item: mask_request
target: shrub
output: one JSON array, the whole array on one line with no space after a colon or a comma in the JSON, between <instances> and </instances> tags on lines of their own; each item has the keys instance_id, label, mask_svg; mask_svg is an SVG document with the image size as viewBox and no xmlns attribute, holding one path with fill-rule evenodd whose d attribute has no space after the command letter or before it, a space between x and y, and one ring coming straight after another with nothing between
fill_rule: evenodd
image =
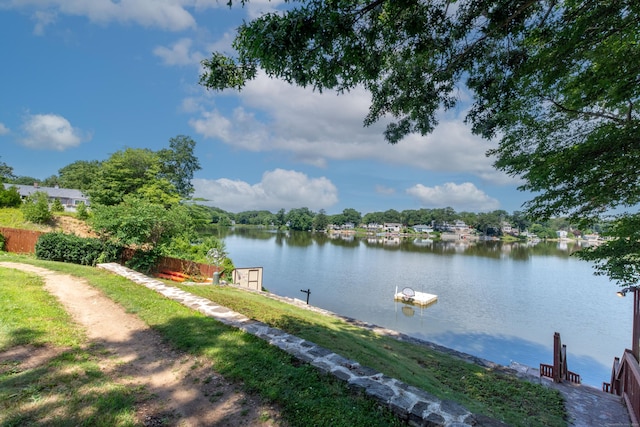
<instances>
[{"instance_id":1,"label":"shrub","mask_svg":"<svg viewBox=\"0 0 640 427\"><path fill-rule=\"evenodd\" d=\"M0 235L0 251L4 251L5 239L5 238L1 233Z\"/></svg>"},{"instance_id":2,"label":"shrub","mask_svg":"<svg viewBox=\"0 0 640 427\"><path fill-rule=\"evenodd\" d=\"M227 257L223 261L221 267L221 273L220 277L224 280L228 282L232 282L232 273L235 268L235 266L231 259Z\"/></svg>"},{"instance_id":3,"label":"shrub","mask_svg":"<svg viewBox=\"0 0 640 427\"><path fill-rule=\"evenodd\" d=\"M171 240L171 242L167 245L163 246L162 251L163 255L192 261L195 262L209 264L210 262L207 256L209 250L214 248L220 250L221 252L225 252L225 246L223 241L213 236L207 236L198 240L191 240L184 236L180 236Z\"/></svg>"},{"instance_id":4,"label":"shrub","mask_svg":"<svg viewBox=\"0 0 640 427\"><path fill-rule=\"evenodd\" d=\"M5 189L0 183L0 207L17 207L21 205L22 201L19 192L15 186L9 187L11 188Z\"/></svg>"},{"instance_id":5,"label":"shrub","mask_svg":"<svg viewBox=\"0 0 640 427\"><path fill-rule=\"evenodd\" d=\"M84 265L94 265L101 262L111 262L119 260L122 248L112 243L102 241L95 238L84 238L71 234L57 232L41 235L36 244L36 257L41 259L73 263Z\"/></svg>"},{"instance_id":6,"label":"shrub","mask_svg":"<svg viewBox=\"0 0 640 427\"><path fill-rule=\"evenodd\" d=\"M232 280L232 273L235 267L231 259L226 256L225 245L223 241L213 236L202 237L198 240L192 241L182 236L172 240L169 245L162 248L162 255L175 258L192 261L196 263L208 264L212 264L212 260L208 256L209 250L216 249L225 255L220 266L220 277L229 282Z\"/></svg>"},{"instance_id":7,"label":"shrub","mask_svg":"<svg viewBox=\"0 0 640 427\"><path fill-rule=\"evenodd\" d=\"M149 250L136 250L134 254L131 259L127 261L126 266L132 269L146 274L154 270L157 265L159 257L161 256L160 251L156 249Z\"/></svg>"},{"instance_id":8,"label":"shrub","mask_svg":"<svg viewBox=\"0 0 640 427\"><path fill-rule=\"evenodd\" d=\"M52 215L49 209L48 200L48 196L45 192L37 191L28 197L22 207L25 220L40 224L44 224L50 221L52 217Z\"/></svg>"},{"instance_id":9,"label":"shrub","mask_svg":"<svg viewBox=\"0 0 640 427\"><path fill-rule=\"evenodd\" d=\"M85 220L88 218L88 212L86 204L83 202L81 202L76 205L76 216L78 219Z\"/></svg>"},{"instance_id":10,"label":"shrub","mask_svg":"<svg viewBox=\"0 0 640 427\"><path fill-rule=\"evenodd\" d=\"M51 212L64 212L64 207L62 204L59 199L55 199L50 208Z\"/></svg>"}]
</instances>

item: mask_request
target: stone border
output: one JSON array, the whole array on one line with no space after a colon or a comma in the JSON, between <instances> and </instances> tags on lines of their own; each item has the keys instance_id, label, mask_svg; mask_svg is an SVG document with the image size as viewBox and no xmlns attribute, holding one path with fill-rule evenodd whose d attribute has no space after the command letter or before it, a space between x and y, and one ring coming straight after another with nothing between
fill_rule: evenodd
<instances>
[{"instance_id":1,"label":"stone border","mask_svg":"<svg viewBox=\"0 0 640 427\"><path fill-rule=\"evenodd\" d=\"M176 288L115 263L109 263L96 266L131 280L227 325L235 327L264 340L325 373L330 374L343 381L356 391L365 393L387 407L401 419L413 426L433 426L454 427L477 426L506 426L503 422L478 414L474 414L455 402L440 399L418 388L404 383L339 355L323 347L246 317L225 307L217 305L206 299ZM376 331L381 330L386 334L391 333L400 339L407 340L431 347L440 351L445 348L411 338L393 331L380 328L350 319L351 322ZM446 348L447 352L470 361L477 361L484 366L497 367L498 365L461 353ZM335 315L329 312L324 312L330 315Z\"/></svg>"}]
</instances>

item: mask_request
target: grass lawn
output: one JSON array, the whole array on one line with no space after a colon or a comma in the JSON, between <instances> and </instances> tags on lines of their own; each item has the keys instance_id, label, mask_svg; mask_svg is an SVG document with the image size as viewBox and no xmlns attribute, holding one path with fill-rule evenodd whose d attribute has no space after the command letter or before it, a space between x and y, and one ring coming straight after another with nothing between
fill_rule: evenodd
<instances>
[{"instance_id":1,"label":"grass lawn","mask_svg":"<svg viewBox=\"0 0 640 427\"><path fill-rule=\"evenodd\" d=\"M27 262L84 278L157 330L177 348L210 358L221 375L242 382L248 390L280 404L285 418L291 425L368 426L400 424L387 411L368 398L354 394L340 381L319 373L315 369L257 338L221 324L127 280L90 267L39 261L34 258L0 253L0 261ZM326 347L342 355L443 398L453 400L473 411L494 417L516 426L565 426L562 397L555 391L501 374L428 349L380 336L332 317L324 316L252 293L227 287L201 286L185 286L186 291L199 294L229 308ZM15 343L14 337L22 326L17 325L10 331L0 330L0 351ZM4 273L0 277L0 287L8 286ZM0 389L11 378L0 377ZM58 332L36 333L41 337ZM7 401L0 394L0 404L5 405ZM22 302L10 302L18 306Z\"/></svg>"},{"instance_id":2,"label":"grass lawn","mask_svg":"<svg viewBox=\"0 0 640 427\"><path fill-rule=\"evenodd\" d=\"M48 358L45 365L34 368L25 368L12 359L0 363L0 427L37 425L58 426L80 425L103 426L133 426L136 392L119 385L101 371L97 362L101 349L85 346L86 339L82 331L76 327L67 314L53 297L43 289L42 280L35 276L0 267L0 351L23 348L30 353L46 354Z\"/></svg>"}]
</instances>

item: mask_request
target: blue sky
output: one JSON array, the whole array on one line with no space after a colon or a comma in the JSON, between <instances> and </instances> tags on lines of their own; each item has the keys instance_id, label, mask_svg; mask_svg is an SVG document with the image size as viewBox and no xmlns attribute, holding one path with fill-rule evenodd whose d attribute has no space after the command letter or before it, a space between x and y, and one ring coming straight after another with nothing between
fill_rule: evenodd
<instances>
[{"instance_id":1,"label":"blue sky","mask_svg":"<svg viewBox=\"0 0 640 427\"><path fill-rule=\"evenodd\" d=\"M365 91L357 89L341 97L331 92L320 94L260 75L241 92L209 92L198 85L200 61L214 51L230 52L234 30L241 22L278 7L282 1L252 0L247 7L227 8L225 0L0 0L0 27L3 63L0 67L0 160L13 168L15 174L43 179L58 173L59 169L77 160L105 160L114 152L130 147L157 150L168 147L170 138L186 134L197 142L195 153L203 168L194 175L195 196L208 199L210 204L232 212L257 209L277 210L304 207L333 214L350 207L364 213L377 211L451 207L458 211L518 210L530 196L517 190L518 182L495 170L484 153L496 144L473 136L463 122L464 109L442 113L439 127L428 138L413 134L394 146L385 143L382 135L385 123L362 127L370 99ZM464 101L469 95L461 88L460 96Z\"/></svg>"}]
</instances>

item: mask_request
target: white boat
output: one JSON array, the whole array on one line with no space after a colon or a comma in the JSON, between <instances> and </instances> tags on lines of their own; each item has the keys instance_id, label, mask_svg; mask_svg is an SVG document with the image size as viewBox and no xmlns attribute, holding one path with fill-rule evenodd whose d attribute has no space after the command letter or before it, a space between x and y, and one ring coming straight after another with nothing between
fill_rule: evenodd
<instances>
[{"instance_id":1,"label":"white boat","mask_svg":"<svg viewBox=\"0 0 640 427\"><path fill-rule=\"evenodd\" d=\"M399 293L396 286L396 292L394 298L395 301L403 301L401 302L422 306L426 306L435 303L437 300L437 295L416 291L409 287L404 287Z\"/></svg>"}]
</instances>

